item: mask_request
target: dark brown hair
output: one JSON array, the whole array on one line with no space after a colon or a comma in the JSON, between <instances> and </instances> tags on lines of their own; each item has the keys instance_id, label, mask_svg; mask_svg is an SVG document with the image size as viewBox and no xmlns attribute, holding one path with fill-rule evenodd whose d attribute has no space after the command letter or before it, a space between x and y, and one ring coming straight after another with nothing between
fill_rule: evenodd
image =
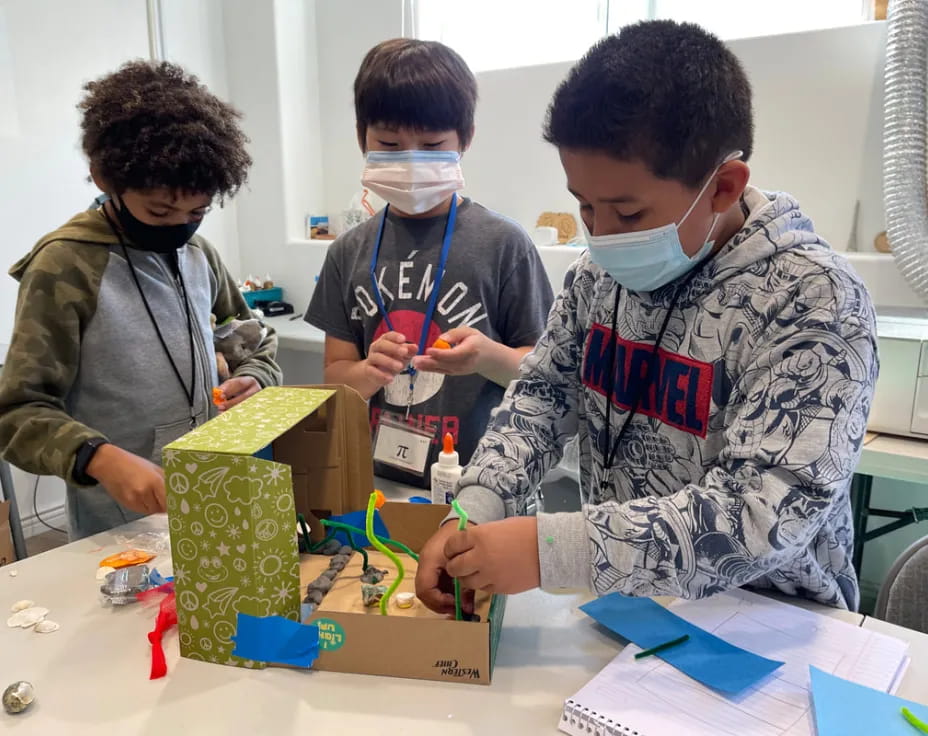
<instances>
[{"instance_id":1,"label":"dark brown hair","mask_svg":"<svg viewBox=\"0 0 928 736\"><path fill-rule=\"evenodd\" d=\"M438 42L399 38L382 42L370 50L364 58L354 83L354 91L357 133L363 150L367 128L374 124L430 131L456 130L463 148L469 144L473 131L477 89L475 77L461 57L448 47Z\"/></svg>"},{"instance_id":2,"label":"dark brown hair","mask_svg":"<svg viewBox=\"0 0 928 736\"><path fill-rule=\"evenodd\" d=\"M707 176L729 154L740 149L746 162L753 148L752 94L750 84L738 59L718 38L696 25L659 19L626 26L619 33L601 40L575 65L558 88L548 110L544 138L559 147L603 152L621 160L642 160L657 177L678 180L691 187L701 186Z\"/></svg>"},{"instance_id":3,"label":"dark brown hair","mask_svg":"<svg viewBox=\"0 0 928 736\"><path fill-rule=\"evenodd\" d=\"M239 126L240 113L214 95L193 76L174 64L166 62L154 63L140 60L126 63L117 71L84 85L85 95L77 106L81 113L82 147L95 171L117 194L129 189L166 189L222 197L233 194L245 183L252 160L244 147L248 140Z\"/></svg>"}]
</instances>

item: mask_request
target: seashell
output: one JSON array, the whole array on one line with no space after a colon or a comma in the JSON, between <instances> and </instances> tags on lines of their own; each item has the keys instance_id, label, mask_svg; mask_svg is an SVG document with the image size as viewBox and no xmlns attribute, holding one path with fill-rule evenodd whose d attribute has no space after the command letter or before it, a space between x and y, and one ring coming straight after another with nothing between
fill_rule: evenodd
<instances>
[{"instance_id":1,"label":"seashell","mask_svg":"<svg viewBox=\"0 0 928 736\"><path fill-rule=\"evenodd\" d=\"M28 600L20 600L11 606L11 611L14 613L24 610L31 607L35 606L35 602Z\"/></svg>"},{"instance_id":2,"label":"seashell","mask_svg":"<svg viewBox=\"0 0 928 736\"><path fill-rule=\"evenodd\" d=\"M35 690L33 685L26 681L16 681L5 689L2 695L2 704L7 713L12 714L17 714L26 710L35 701Z\"/></svg>"},{"instance_id":3,"label":"seashell","mask_svg":"<svg viewBox=\"0 0 928 736\"><path fill-rule=\"evenodd\" d=\"M58 630L60 626L57 622L47 619L43 619L35 624L34 630L38 633L43 634L52 633Z\"/></svg>"},{"instance_id":4,"label":"seashell","mask_svg":"<svg viewBox=\"0 0 928 736\"><path fill-rule=\"evenodd\" d=\"M397 607L401 609L407 609L412 608L415 598L415 594L411 592L401 592L396 594L395 602Z\"/></svg>"},{"instance_id":5,"label":"seashell","mask_svg":"<svg viewBox=\"0 0 928 736\"><path fill-rule=\"evenodd\" d=\"M20 625L23 628L28 628L45 619L50 610L43 607L30 607L18 613L22 618Z\"/></svg>"},{"instance_id":6,"label":"seashell","mask_svg":"<svg viewBox=\"0 0 928 736\"><path fill-rule=\"evenodd\" d=\"M11 628L20 627L24 618L22 611L20 611L10 616L7 620L7 626Z\"/></svg>"}]
</instances>

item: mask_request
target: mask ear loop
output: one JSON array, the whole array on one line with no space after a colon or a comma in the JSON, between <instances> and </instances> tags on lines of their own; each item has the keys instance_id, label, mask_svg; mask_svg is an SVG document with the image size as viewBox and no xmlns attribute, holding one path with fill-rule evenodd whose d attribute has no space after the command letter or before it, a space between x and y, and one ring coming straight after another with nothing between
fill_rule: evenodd
<instances>
[{"instance_id":1,"label":"mask ear loop","mask_svg":"<svg viewBox=\"0 0 928 736\"><path fill-rule=\"evenodd\" d=\"M722 166L731 161L739 159L743 156L743 151L737 150L728 154L714 169L707 178L697 195L686 212L676 224L678 228L687 218L692 212L699 201L707 189L713 178L718 172ZM716 223L715 221L711 227L708 234L714 229ZM719 214L716 213L716 222Z\"/></svg>"}]
</instances>

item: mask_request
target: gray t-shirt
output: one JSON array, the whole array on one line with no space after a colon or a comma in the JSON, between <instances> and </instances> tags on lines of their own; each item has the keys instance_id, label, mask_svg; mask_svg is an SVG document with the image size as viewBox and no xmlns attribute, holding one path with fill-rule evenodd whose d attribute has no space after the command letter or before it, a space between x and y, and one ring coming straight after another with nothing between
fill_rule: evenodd
<instances>
[{"instance_id":1,"label":"gray t-shirt","mask_svg":"<svg viewBox=\"0 0 928 736\"><path fill-rule=\"evenodd\" d=\"M518 224L465 198L460 202L446 267L426 345L454 327L471 326L510 348L534 344L542 333L554 295L534 244ZM354 343L364 358L370 344L389 330L375 300L369 272L381 213L344 234L331 244L305 320L336 338ZM439 259L447 216L417 219L388 214L376 270L380 292L394 328L410 342L418 344ZM429 466L440 451L440 439L449 431L454 437L462 466L468 462L488 423L491 411L500 403L505 389L479 375L452 376L430 373L417 374L408 424L434 434ZM369 401L372 433L383 416L404 422L409 394L409 376L401 375ZM429 483L428 465L422 478L377 463L376 473L425 488Z\"/></svg>"}]
</instances>

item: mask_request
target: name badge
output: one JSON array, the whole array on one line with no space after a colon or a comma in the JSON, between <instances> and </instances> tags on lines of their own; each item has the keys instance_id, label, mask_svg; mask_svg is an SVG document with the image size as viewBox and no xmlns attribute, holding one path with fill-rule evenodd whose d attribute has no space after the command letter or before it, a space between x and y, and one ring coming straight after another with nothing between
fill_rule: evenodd
<instances>
[{"instance_id":1,"label":"name badge","mask_svg":"<svg viewBox=\"0 0 928 736\"><path fill-rule=\"evenodd\" d=\"M374 460L420 476L424 475L433 438L432 435L410 426L389 420L381 420L378 426L373 455Z\"/></svg>"}]
</instances>

